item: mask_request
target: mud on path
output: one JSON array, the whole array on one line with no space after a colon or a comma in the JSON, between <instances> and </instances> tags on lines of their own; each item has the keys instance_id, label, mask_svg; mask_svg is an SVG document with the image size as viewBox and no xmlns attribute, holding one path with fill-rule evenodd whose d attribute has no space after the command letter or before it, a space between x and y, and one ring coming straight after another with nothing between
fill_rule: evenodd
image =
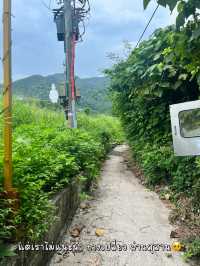
<instances>
[{"instance_id":1,"label":"mud on path","mask_svg":"<svg viewBox=\"0 0 200 266\"><path fill-rule=\"evenodd\" d=\"M170 239L170 233L173 228L168 221L169 211L159 198L157 194L148 190L140 184L131 171L128 169L123 157L123 153L129 149L124 144L115 148L104 165L99 182L94 198L78 209L70 228L63 237L63 243L78 242L82 245L83 251L74 255L72 252L56 254L49 265L55 265L62 266L66 265L73 266L79 265L84 266L163 266L183 266L187 265L182 259L180 253L165 251L155 251L153 254L149 251L134 251L130 250L130 246L134 241L138 244L172 244L174 240ZM127 245L127 251L120 251L120 249L116 251L94 251L95 244L97 245L101 243L107 245L116 240L118 244L123 244ZM93 250L88 250L88 244ZM103 230L95 232L98 228ZM96 233L102 235L97 237Z\"/></svg>"}]
</instances>

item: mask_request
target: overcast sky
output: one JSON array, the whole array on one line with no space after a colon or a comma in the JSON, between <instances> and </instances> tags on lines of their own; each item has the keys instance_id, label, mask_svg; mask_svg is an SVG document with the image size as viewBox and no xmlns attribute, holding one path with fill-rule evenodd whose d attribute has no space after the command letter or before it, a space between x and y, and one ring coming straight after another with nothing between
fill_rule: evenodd
<instances>
[{"instance_id":1,"label":"overcast sky","mask_svg":"<svg viewBox=\"0 0 200 266\"><path fill-rule=\"evenodd\" d=\"M91 16L90 20L86 22L87 28L84 38L84 42L77 45L76 58L76 74L81 77L101 76L101 71L105 68L111 65L111 62L106 55L111 52L121 53L123 49L123 41L128 41L135 44L144 28L154 9L157 3L152 3L145 12L143 9L142 0L90 0L91 4ZM13 0L13 17L12 21L13 35L13 80L35 74L46 75L59 72L63 72L63 66L64 54L63 43L57 41L55 25L53 21L53 16L49 10L43 5L41 0ZM165 26L174 23L175 16L170 14L168 10L160 7L149 28L145 35L145 39L157 28ZM2 57L2 24L0 27L1 38L0 47ZM2 64L0 70L0 80L2 80ZM0 1L0 13L2 14L2 1ZM54 6L55 0L52 0L52 9ZM50 0L44 0L48 5Z\"/></svg>"}]
</instances>

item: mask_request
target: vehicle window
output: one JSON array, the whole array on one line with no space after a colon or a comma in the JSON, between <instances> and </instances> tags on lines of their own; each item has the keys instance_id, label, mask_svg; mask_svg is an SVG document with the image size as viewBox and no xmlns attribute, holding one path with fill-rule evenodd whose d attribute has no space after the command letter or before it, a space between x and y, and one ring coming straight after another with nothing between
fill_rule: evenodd
<instances>
[{"instance_id":1,"label":"vehicle window","mask_svg":"<svg viewBox=\"0 0 200 266\"><path fill-rule=\"evenodd\" d=\"M196 137L200 137L200 108L196 109L181 111L179 114L180 132L182 137L187 138Z\"/></svg>"}]
</instances>

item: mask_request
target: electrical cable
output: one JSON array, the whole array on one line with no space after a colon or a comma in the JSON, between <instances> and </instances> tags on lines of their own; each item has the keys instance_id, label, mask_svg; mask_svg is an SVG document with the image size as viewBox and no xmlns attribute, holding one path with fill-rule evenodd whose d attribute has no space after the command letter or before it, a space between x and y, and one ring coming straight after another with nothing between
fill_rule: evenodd
<instances>
[{"instance_id":1,"label":"electrical cable","mask_svg":"<svg viewBox=\"0 0 200 266\"><path fill-rule=\"evenodd\" d=\"M90 5L90 1L88 0L73 0L71 4L72 8L72 13L73 19L72 17L73 25L73 33L76 34L76 42L79 42L83 40L83 36L85 33L85 25L84 21L85 19L89 19ZM54 9L52 10L54 14L54 21L56 21L57 16L59 16L63 11L64 7L63 2L58 3L63 6L59 7L61 8ZM47 4L42 0L41 1L46 8L47 8ZM82 24L82 30L80 30L80 24Z\"/></svg>"},{"instance_id":2,"label":"electrical cable","mask_svg":"<svg viewBox=\"0 0 200 266\"><path fill-rule=\"evenodd\" d=\"M141 41L143 37L151 22L157 11L159 7L159 4L158 4L153 13L146 26L139 39L135 47L136 48L137 48Z\"/></svg>"},{"instance_id":3,"label":"electrical cable","mask_svg":"<svg viewBox=\"0 0 200 266\"><path fill-rule=\"evenodd\" d=\"M89 0L73 0L73 9L74 17L73 21L76 23L74 28L75 32L76 33L78 37L76 41L79 42L80 42L83 40L83 36L85 33L85 24L84 20L88 18L88 15L90 11L90 4ZM80 31L80 23L81 23L83 27L82 27L83 29L82 34Z\"/></svg>"},{"instance_id":4,"label":"electrical cable","mask_svg":"<svg viewBox=\"0 0 200 266\"><path fill-rule=\"evenodd\" d=\"M51 6L52 0L49 0L49 8L51 11Z\"/></svg>"},{"instance_id":5,"label":"electrical cable","mask_svg":"<svg viewBox=\"0 0 200 266\"><path fill-rule=\"evenodd\" d=\"M51 13L52 11L53 10L49 7L51 6L49 6L42 0L41 1L41 2L45 8L47 8ZM50 5L50 2L49 3Z\"/></svg>"}]
</instances>

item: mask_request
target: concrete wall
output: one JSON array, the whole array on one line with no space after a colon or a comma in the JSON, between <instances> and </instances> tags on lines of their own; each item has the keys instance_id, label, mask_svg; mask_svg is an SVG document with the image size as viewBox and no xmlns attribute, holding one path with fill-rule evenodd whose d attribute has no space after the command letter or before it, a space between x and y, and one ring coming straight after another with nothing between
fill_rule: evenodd
<instances>
[{"instance_id":1,"label":"concrete wall","mask_svg":"<svg viewBox=\"0 0 200 266\"><path fill-rule=\"evenodd\" d=\"M56 207L55 213L56 219L52 223L46 236L40 242L35 244L42 244L45 242L58 244L61 240L64 232L70 224L71 221L80 202L79 195L81 188L80 184L74 183L69 187L65 189L53 198L53 202ZM2 261L0 261L0 265L5 266L38 266L42 265L43 266L47 265L54 253L47 251L21 251L17 250L16 252L18 255L14 257L7 258ZM16 245L11 248L16 250Z\"/></svg>"}]
</instances>

